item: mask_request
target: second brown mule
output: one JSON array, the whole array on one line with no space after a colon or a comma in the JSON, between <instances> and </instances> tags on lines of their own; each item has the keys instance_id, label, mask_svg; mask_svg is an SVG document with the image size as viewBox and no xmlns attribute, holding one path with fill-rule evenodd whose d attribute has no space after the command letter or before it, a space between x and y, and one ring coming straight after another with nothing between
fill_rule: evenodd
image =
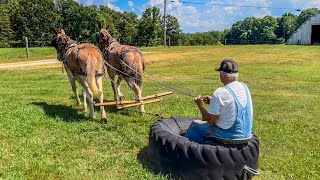
<instances>
[{"instance_id":1,"label":"second brown mule","mask_svg":"<svg viewBox=\"0 0 320 180\"><path fill-rule=\"evenodd\" d=\"M136 98L136 102L142 102L141 97L142 99L142 92L143 72L145 68L144 58L141 52L135 47L121 44L114 39L112 37L109 33L109 27L105 28L102 27L101 23L99 23L99 27L100 31L98 36L100 45L101 45L101 49L104 55L105 63L107 68L108 74L111 80L111 83L114 94L114 100L116 101L123 100L124 96L120 91L120 85L122 78L126 81L129 87L134 91ZM143 113L145 112L144 105L140 105L140 112ZM119 77L116 83L115 81L115 77L117 74Z\"/></svg>"}]
</instances>

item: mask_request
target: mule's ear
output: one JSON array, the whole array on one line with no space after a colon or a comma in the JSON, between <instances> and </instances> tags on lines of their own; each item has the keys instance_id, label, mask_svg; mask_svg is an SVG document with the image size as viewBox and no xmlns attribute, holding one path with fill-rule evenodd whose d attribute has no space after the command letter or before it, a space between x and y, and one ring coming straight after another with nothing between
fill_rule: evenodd
<instances>
[{"instance_id":1,"label":"mule's ear","mask_svg":"<svg viewBox=\"0 0 320 180\"><path fill-rule=\"evenodd\" d=\"M56 32L55 28L52 27L51 30L52 33L56 35L57 35L57 30Z\"/></svg>"},{"instance_id":2,"label":"mule's ear","mask_svg":"<svg viewBox=\"0 0 320 180\"><path fill-rule=\"evenodd\" d=\"M61 28L60 32L65 35L65 32L63 28Z\"/></svg>"},{"instance_id":3,"label":"mule's ear","mask_svg":"<svg viewBox=\"0 0 320 180\"><path fill-rule=\"evenodd\" d=\"M77 41L80 42L80 40L82 37L80 34L77 38Z\"/></svg>"},{"instance_id":4,"label":"mule's ear","mask_svg":"<svg viewBox=\"0 0 320 180\"><path fill-rule=\"evenodd\" d=\"M111 28L111 23L108 23L107 27L106 25L106 29L109 33Z\"/></svg>"},{"instance_id":5,"label":"mule's ear","mask_svg":"<svg viewBox=\"0 0 320 180\"><path fill-rule=\"evenodd\" d=\"M101 22L98 22L99 31L100 30L103 28L103 27Z\"/></svg>"}]
</instances>

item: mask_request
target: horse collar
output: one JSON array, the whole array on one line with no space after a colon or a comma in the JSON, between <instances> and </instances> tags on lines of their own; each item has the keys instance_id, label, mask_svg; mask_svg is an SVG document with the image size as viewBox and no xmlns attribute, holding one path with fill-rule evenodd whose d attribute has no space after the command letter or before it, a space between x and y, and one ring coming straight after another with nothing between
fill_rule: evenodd
<instances>
[{"instance_id":1,"label":"horse collar","mask_svg":"<svg viewBox=\"0 0 320 180\"><path fill-rule=\"evenodd\" d=\"M110 50L110 46L114 43L118 41L117 40L113 38L112 38L110 42L109 42L107 47L106 45L106 49Z\"/></svg>"}]
</instances>

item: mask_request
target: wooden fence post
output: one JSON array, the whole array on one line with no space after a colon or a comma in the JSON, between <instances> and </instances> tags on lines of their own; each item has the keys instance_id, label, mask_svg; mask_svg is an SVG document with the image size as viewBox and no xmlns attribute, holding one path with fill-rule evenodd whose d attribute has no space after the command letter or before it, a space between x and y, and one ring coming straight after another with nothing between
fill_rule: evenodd
<instances>
[{"instance_id":1,"label":"wooden fence post","mask_svg":"<svg viewBox=\"0 0 320 180\"><path fill-rule=\"evenodd\" d=\"M29 52L28 39L29 38L25 37L26 51L27 58L29 58Z\"/></svg>"}]
</instances>

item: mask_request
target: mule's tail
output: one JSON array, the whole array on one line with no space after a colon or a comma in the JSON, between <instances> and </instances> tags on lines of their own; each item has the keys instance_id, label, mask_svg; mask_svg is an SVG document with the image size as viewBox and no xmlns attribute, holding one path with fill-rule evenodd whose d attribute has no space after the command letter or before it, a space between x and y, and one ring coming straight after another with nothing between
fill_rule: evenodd
<instances>
[{"instance_id":1,"label":"mule's tail","mask_svg":"<svg viewBox=\"0 0 320 180\"><path fill-rule=\"evenodd\" d=\"M90 54L89 53L87 60L86 65L87 63L87 68L86 66L87 72L87 82L89 86L90 90L91 88L92 93L96 93L98 90L97 84L96 81L96 75L98 64L98 62L95 56L93 56Z\"/></svg>"},{"instance_id":2,"label":"mule's tail","mask_svg":"<svg viewBox=\"0 0 320 180\"><path fill-rule=\"evenodd\" d=\"M143 74L145 67L143 56L138 56L138 59L141 61L137 61L136 68L137 69L135 69L137 73L135 75L135 82L139 87L142 91L143 75Z\"/></svg>"}]
</instances>

